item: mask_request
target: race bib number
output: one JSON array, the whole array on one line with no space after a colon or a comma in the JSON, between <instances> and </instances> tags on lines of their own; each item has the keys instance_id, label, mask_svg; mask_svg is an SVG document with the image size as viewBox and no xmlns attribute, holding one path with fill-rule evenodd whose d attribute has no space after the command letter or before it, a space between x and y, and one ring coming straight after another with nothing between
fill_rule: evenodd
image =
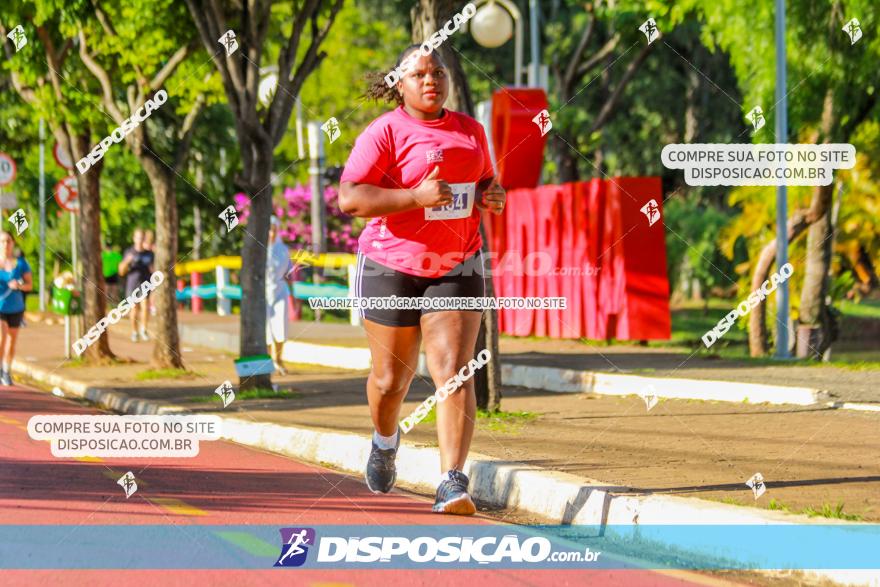
<instances>
[{"instance_id":1,"label":"race bib number","mask_svg":"<svg viewBox=\"0 0 880 587\"><path fill-rule=\"evenodd\" d=\"M442 220L468 218L471 215L473 208L476 189L476 183L472 182L466 183L454 183L450 184L453 194L453 200L450 204L441 207L425 208L425 220Z\"/></svg>"}]
</instances>

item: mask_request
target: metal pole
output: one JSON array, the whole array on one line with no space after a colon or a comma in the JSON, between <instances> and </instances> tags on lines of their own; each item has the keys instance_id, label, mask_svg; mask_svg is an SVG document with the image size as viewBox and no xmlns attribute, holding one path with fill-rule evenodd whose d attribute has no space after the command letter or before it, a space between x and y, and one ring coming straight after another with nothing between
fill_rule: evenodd
<instances>
[{"instance_id":1,"label":"metal pole","mask_svg":"<svg viewBox=\"0 0 880 587\"><path fill-rule=\"evenodd\" d=\"M323 139L323 133L318 122L310 121L307 125L307 133L310 162L308 170L310 178L311 198L311 212L312 246L313 253L318 256L326 252L325 209L321 179L324 160ZM313 271L313 282L319 285L322 281L322 274L320 266L314 266ZM321 311L315 309L315 320L321 320Z\"/></svg>"},{"instance_id":2,"label":"metal pole","mask_svg":"<svg viewBox=\"0 0 880 587\"><path fill-rule=\"evenodd\" d=\"M531 61L528 71L528 86L533 88L540 86L540 59L539 34L539 13L537 0L529 0L530 15L529 19L530 29L530 45Z\"/></svg>"},{"instance_id":3,"label":"metal pole","mask_svg":"<svg viewBox=\"0 0 880 587\"><path fill-rule=\"evenodd\" d=\"M47 294L45 274L46 212L45 177L45 125L44 120L40 117L39 126L39 136L40 140L39 155L39 237L40 241L39 254L39 309L41 313L46 311Z\"/></svg>"},{"instance_id":4,"label":"metal pole","mask_svg":"<svg viewBox=\"0 0 880 587\"><path fill-rule=\"evenodd\" d=\"M785 17L785 0L775 0L776 83L777 113L775 131L777 143L788 143L787 128L786 68ZM777 327L776 358L781 359L789 358L789 281L783 281L777 289ZM777 271L788 262L787 209L787 191L785 185L778 185L777 190L777 248L776 263Z\"/></svg>"}]
</instances>

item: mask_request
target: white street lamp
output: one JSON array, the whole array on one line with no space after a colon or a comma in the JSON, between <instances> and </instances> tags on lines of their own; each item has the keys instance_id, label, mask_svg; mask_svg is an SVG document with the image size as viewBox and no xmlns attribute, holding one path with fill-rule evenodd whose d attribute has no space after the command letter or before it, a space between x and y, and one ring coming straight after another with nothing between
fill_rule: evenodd
<instances>
[{"instance_id":1,"label":"white street lamp","mask_svg":"<svg viewBox=\"0 0 880 587\"><path fill-rule=\"evenodd\" d=\"M469 21L468 26L474 39L482 46L489 48L496 48L502 45L510 39L512 33L511 29L515 29L515 51L514 86L519 86L522 80L523 66L523 41L522 18L521 13L515 4L509 0L477 0L473 3L478 6L483 5Z\"/></svg>"}]
</instances>

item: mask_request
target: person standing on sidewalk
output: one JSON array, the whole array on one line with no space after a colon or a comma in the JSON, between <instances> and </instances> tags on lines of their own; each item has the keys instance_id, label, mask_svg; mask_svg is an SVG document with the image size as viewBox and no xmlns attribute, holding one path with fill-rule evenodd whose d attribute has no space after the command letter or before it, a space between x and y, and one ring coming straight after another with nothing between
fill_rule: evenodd
<instances>
[{"instance_id":1,"label":"person standing on sidewalk","mask_svg":"<svg viewBox=\"0 0 880 587\"><path fill-rule=\"evenodd\" d=\"M266 336L275 369L279 375L286 375L287 371L283 365L282 356L283 348L288 336L288 324L289 320L288 311L289 284L292 279L292 265L289 249L284 243L280 235L280 224L276 216L271 216L269 240L270 246L267 254L266 277L266 295L267 313Z\"/></svg>"},{"instance_id":2,"label":"person standing on sidewalk","mask_svg":"<svg viewBox=\"0 0 880 587\"><path fill-rule=\"evenodd\" d=\"M448 94L448 71L437 52L419 57L393 88L386 85L380 73L364 95L398 104L398 108L375 119L357 139L341 177L339 201L342 212L371 219L359 238L356 295L362 298L396 296L400 298L483 298L485 289L478 208L501 214L507 194L495 181L484 129L474 118L442 108ZM400 408L416 372L422 335L431 378L438 389L473 358L481 317L481 310L433 309L366 309L361 311L373 361L366 389L374 426L373 443L365 474L367 485L375 493L388 493L396 480L395 456L400 442ZM433 512L469 515L477 510L468 492L469 481L463 470L473 435L476 401L472 378L436 406L441 474ZM420 46L412 44L398 57L397 66Z\"/></svg>"},{"instance_id":3,"label":"person standing on sidewalk","mask_svg":"<svg viewBox=\"0 0 880 587\"><path fill-rule=\"evenodd\" d=\"M2 368L0 368L0 385L12 385L11 372L11 367L14 357L19 328L23 325L23 320L25 305L23 292L29 292L33 289L31 268L23 256L14 256L15 239L11 234L0 230L0 353L2 353Z\"/></svg>"},{"instance_id":4,"label":"person standing on sidewalk","mask_svg":"<svg viewBox=\"0 0 880 587\"><path fill-rule=\"evenodd\" d=\"M125 276L125 296L129 297L143 282L148 280L153 272L154 255L152 251L147 250L144 246L144 231L140 228L136 228L133 234L133 246L127 249L119 266L119 273ZM149 340L147 329L149 314L149 302L146 295L144 299L133 307L130 314L131 326L131 340L137 343L139 336L142 341ZM138 327L138 319L140 315L140 327Z\"/></svg>"}]
</instances>

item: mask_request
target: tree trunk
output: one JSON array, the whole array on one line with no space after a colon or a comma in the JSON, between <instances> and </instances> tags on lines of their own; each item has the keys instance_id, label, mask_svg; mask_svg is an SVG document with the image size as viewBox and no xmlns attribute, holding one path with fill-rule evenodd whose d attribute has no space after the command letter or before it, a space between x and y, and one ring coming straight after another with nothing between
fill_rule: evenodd
<instances>
[{"instance_id":1,"label":"tree trunk","mask_svg":"<svg viewBox=\"0 0 880 587\"><path fill-rule=\"evenodd\" d=\"M262 152L256 144L242 145L242 149L250 149L254 154L253 171L251 183L245 191L251 200L247 226L242 228L246 230L241 258L249 262L243 263L240 276L242 289L240 324L240 357L267 354L266 338L267 310L265 287L269 220L272 213L271 169L273 153L271 144L266 144ZM271 375L255 375L240 379L240 389L244 390L271 387Z\"/></svg>"},{"instance_id":2,"label":"tree trunk","mask_svg":"<svg viewBox=\"0 0 880 587\"><path fill-rule=\"evenodd\" d=\"M178 250L178 214L174 178L174 174L147 154L142 160L154 193L156 236L154 270L164 273L164 282L150 294L155 303L157 315L152 361L153 365L158 368L184 368L180 351L175 292L176 280L174 268Z\"/></svg>"},{"instance_id":3,"label":"tree trunk","mask_svg":"<svg viewBox=\"0 0 880 587\"><path fill-rule=\"evenodd\" d=\"M832 226L830 209L827 209L825 214L809 227L807 239L807 250L804 282L801 295L797 333L797 357L820 360L831 343L831 327L832 320L826 300L828 292L828 270L830 266L832 254L831 247Z\"/></svg>"},{"instance_id":4,"label":"tree trunk","mask_svg":"<svg viewBox=\"0 0 880 587\"><path fill-rule=\"evenodd\" d=\"M766 298L753 308L749 316L749 342L750 356L755 357L764 356L769 348L768 333L766 326ZM757 290L768 278L776 257L776 238L764 246L759 255L753 274L751 285L751 291ZM792 242L802 234L809 224L808 219L808 212L803 210L796 210L788 220L787 225L788 243Z\"/></svg>"},{"instance_id":5,"label":"tree trunk","mask_svg":"<svg viewBox=\"0 0 880 587\"><path fill-rule=\"evenodd\" d=\"M79 204L78 221L79 229L78 240L79 256L82 266L82 276L83 316L87 330L107 315L107 292L103 274L102 251L100 239L101 230L100 213L100 176L103 166L103 161L99 161L85 173L76 174ZM88 128L83 132L72 136L67 130L56 131L56 135L67 135L63 137L56 136L63 145L68 144L74 161L78 161L91 150L91 132ZM84 357L87 361L102 362L116 358L109 346L108 331L104 331L96 342L88 347L84 352Z\"/></svg>"}]
</instances>

